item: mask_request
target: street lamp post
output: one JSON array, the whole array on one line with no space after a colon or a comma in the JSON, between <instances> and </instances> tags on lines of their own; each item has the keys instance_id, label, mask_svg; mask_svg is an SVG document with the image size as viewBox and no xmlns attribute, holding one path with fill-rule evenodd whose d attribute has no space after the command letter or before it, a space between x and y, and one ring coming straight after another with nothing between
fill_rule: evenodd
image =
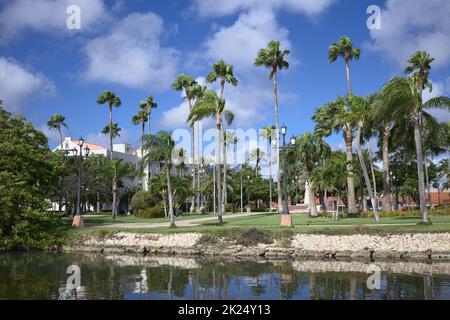
<instances>
[{"instance_id":1,"label":"street lamp post","mask_svg":"<svg viewBox=\"0 0 450 320\"><path fill-rule=\"evenodd\" d=\"M79 228L80 227L84 227L84 224L83 219L81 215L81 182L82 176L83 156L89 156L90 150L87 146L84 150L85 154L83 155L83 151L84 139L81 137L79 141L79 169L78 178L77 199L77 207L76 214L74 217L72 226L75 227Z\"/></svg>"},{"instance_id":2,"label":"street lamp post","mask_svg":"<svg viewBox=\"0 0 450 320\"><path fill-rule=\"evenodd\" d=\"M283 167L284 193L284 201L283 212L281 216L281 226L292 227L293 227L292 218L292 217L289 212L288 204L287 185L287 152L286 139L285 139L287 131L287 127L284 123L281 128L281 132L283 137L283 147L284 162ZM295 143L295 139L293 135L291 139L291 144L294 145Z\"/></svg>"}]
</instances>

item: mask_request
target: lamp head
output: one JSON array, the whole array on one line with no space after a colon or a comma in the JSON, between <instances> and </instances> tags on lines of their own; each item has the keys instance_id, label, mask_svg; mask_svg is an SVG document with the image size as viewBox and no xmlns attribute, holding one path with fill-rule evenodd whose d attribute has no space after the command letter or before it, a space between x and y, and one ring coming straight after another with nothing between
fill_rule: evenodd
<instances>
[{"instance_id":1,"label":"lamp head","mask_svg":"<svg viewBox=\"0 0 450 320\"><path fill-rule=\"evenodd\" d=\"M283 126L281 128L281 132L283 136L286 135L287 129L287 127L284 123Z\"/></svg>"}]
</instances>

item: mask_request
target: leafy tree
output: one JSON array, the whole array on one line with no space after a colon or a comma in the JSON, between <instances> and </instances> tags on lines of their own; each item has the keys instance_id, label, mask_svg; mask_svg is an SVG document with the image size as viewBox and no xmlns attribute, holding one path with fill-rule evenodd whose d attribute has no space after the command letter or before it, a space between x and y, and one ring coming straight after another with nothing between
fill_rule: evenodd
<instances>
[{"instance_id":1,"label":"leafy tree","mask_svg":"<svg viewBox=\"0 0 450 320\"><path fill-rule=\"evenodd\" d=\"M43 133L37 130L21 114L14 116L4 110L0 106L0 148L1 152L0 161L0 248L43 248L60 243L61 231L61 224L59 219L52 213L45 212L50 205L47 199L51 193L52 187L58 183L58 170L54 169L58 167L59 159L49 150L47 139Z\"/></svg>"},{"instance_id":2,"label":"leafy tree","mask_svg":"<svg viewBox=\"0 0 450 320\"><path fill-rule=\"evenodd\" d=\"M290 51L288 50L280 50L280 41L270 41L267 48L260 49L254 63L258 67L263 66L270 69L269 78L273 80L274 100L275 126L276 161L277 165L277 183L278 205L278 210L280 214L282 211L281 186L280 164L279 141L279 132L278 109L278 91L277 72L289 68L289 63L284 59L289 55Z\"/></svg>"}]
</instances>

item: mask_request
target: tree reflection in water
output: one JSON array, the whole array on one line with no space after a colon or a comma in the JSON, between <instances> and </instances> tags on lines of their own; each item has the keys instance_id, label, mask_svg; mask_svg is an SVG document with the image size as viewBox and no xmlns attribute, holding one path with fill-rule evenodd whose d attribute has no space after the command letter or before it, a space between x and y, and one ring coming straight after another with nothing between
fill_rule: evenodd
<instances>
[{"instance_id":1,"label":"tree reflection in water","mask_svg":"<svg viewBox=\"0 0 450 320\"><path fill-rule=\"evenodd\" d=\"M371 290L367 288L366 282L368 275L364 270L369 265L363 262L319 261L279 261L275 262L228 259L173 257L129 256L90 254L6 253L0 253L0 299L56 299L60 298L111 299L244 299L384 299L388 300L405 299L450 299L450 262L445 263L379 262L381 270L381 290ZM67 267L75 264L81 268L81 289L75 293L67 291Z\"/></svg>"}]
</instances>

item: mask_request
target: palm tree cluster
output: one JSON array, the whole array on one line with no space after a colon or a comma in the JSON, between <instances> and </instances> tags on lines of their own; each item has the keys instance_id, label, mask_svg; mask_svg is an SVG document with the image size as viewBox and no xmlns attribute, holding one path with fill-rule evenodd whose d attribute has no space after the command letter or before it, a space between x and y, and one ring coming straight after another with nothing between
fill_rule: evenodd
<instances>
[{"instance_id":1,"label":"palm tree cluster","mask_svg":"<svg viewBox=\"0 0 450 320\"><path fill-rule=\"evenodd\" d=\"M327 59L331 64L341 58L345 64L347 92L317 108L311 118L315 123L314 132L307 132L297 137L295 145L289 146L287 154L289 181L294 181L296 195L300 183L307 183L309 193L304 195L310 202L310 217L317 217L316 199L318 195L322 210L326 210L329 193L337 197L337 206L341 200L346 204L349 215L357 215L362 209L367 209L366 191L374 218L378 221L380 209L387 211L393 210L393 187L395 196L419 194L414 199L419 203L423 221L428 222L426 193L434 183L442 187L437 181L448 175L448 161L437 166L428 159L449 151L450 137L448 123L441 123L428 112L433 109L450 110L450 99L446 97L435 97L423 102L423 91L432 89L429 76L434 59L425 51L416 51L408 61L404 76L397 76L386 82L379 91L365 97L355 95L351 88L350 62L360 59L361 52L346 35L330 46ZM248 159L257 162L253 169L247 164L237 169L228 168L227 155L233 145L235 154L237 139L226 130L233 122L235 115L227 106L225 87L239 85L232 66L221 59L213 64L211 72L205 76L207 84L219 83L216 90L199 83L194 77L181 73L170 86L176 91L180 91L190 110L186 121L191 129L191 148L189 157L184 149L176 150L170 132L162 131L152 136L150 129L151 113L158 105L151 96L139 103L139 109L132 119L132 123L141 127L141 160L140 177L144 180L146 166L149 177L149 188L160 195L163 200L166 215L174 226L174 211L184 203L190 203L190 212L202 212L206 202L213 203L220 223L227 204L237 205L247 193L247 206L253 197L258 206L263 200L272 210L272 201L275 196L278 200L278 212L282 212L279 123L278 78L281 71L289 68L288 56L291 51L281 48L279 41L270 41L266 48L260 49L254 61L255 67L269 68L268 76L273 85L274 109L274 122L261 130L259 135L269 142L269 180L261 179L260 166L266 155L259 147L251 153ZM213 119L216 130L216 143L214 164L211 168L200 154L200 122L206 119ZM121 100L114 92L104 91L97 99L97 104L109 106L109 121L102 133L109 136L111 162L113 159L113 140L120 136L119 124L114 122L112 115L113 107L121 107ZM342 134L345 151L332 151L324 139L334 134ZM57 130L62 141L61 127L67 127L63 116L53 115L48 124L49 128ZM113 219L116 215L117 169L113 169L111 180ZM157 163L163 170L152 178L149 165ZM272 191L272 166L275 162L277 189ZM376 137L378 145L378 152L372 153L371 141ZM393 171L400 172L400 168L405 171L402 177L394 178ZM378 159L383 164L380 172L376 165ZM362 199L358 208L356 190ZM418 172L414 175L411 171L413 164ZM268 197L260 192L267 187ZM188 164L191 174L187 176ZM260 184L256 188L249 184ZM174 157L181 161L174 163ZM379 209L380 198L383 205Z\"/></svg>"}]
</instances>

